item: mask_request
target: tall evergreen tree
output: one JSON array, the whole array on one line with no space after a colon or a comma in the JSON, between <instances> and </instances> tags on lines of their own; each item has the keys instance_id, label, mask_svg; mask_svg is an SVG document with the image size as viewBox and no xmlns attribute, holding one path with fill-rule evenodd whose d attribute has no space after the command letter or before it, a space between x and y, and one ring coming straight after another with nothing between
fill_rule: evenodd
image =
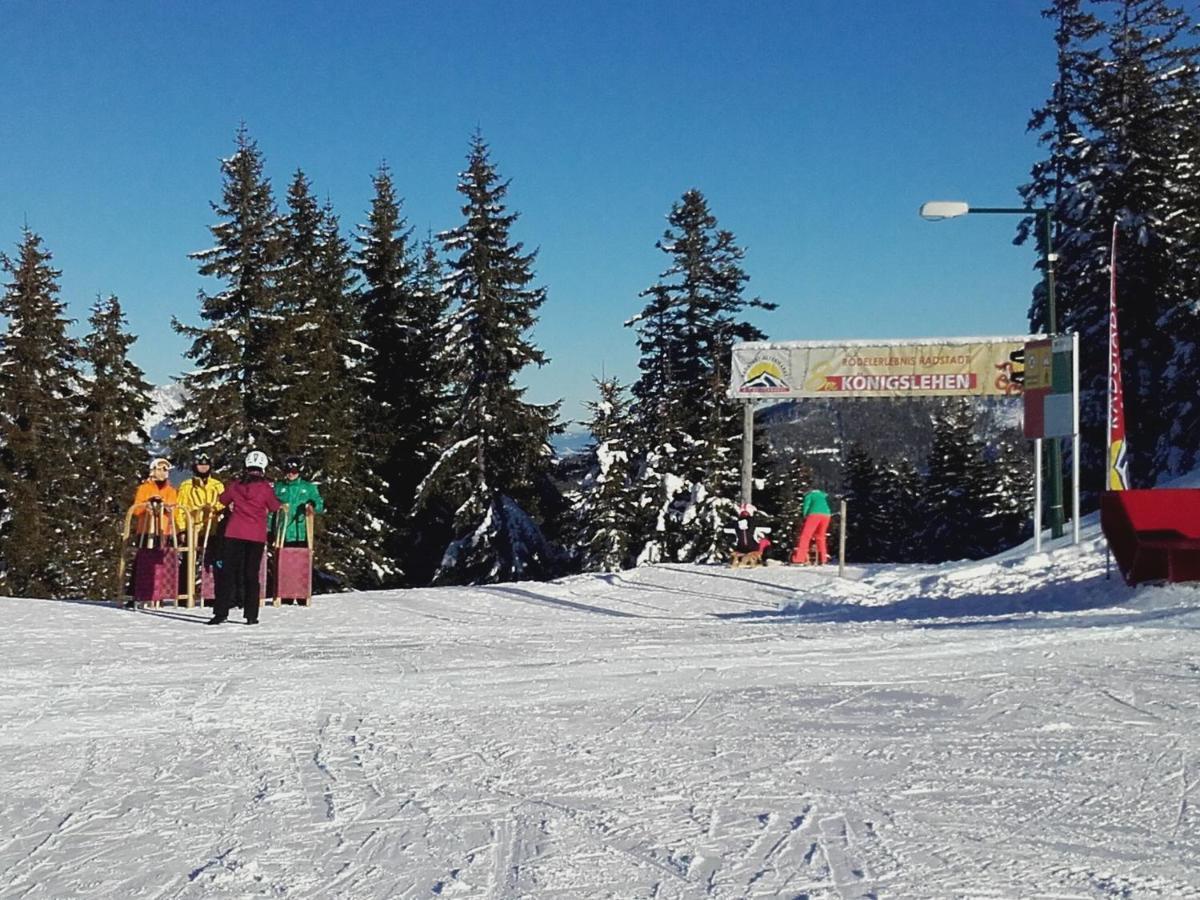
<instances>
[{"instance_id":1,"label":"tall evergreen tree","mask_svg":"<svg viewBox=\"0 0 1200 900\"><path fill-rule=\"evenodd\" d=\"M576 523L575 550L580 568L584 571L612 572L628 568L632 563L630 548L636 510L636 500L631 483L630 458L626 444L629 434L628 401L623 387L616 378L596 379L599 398L586 404L592 416L588 426L594 442L587 451L592 462L579 490L572 499L572 515Z\"/></svg>"},{"instance_id":2,"label":"tall evergreen tree","mask_svg":"<svg viewBox=\"0 0 1200 900\"><path fill-rule=\"evenodd\" d=\"M644 532L637 537L644 546L640 558L710 559L724 552L723 529L735 510L740 475L741 407L726 397L732 346L737 341L761 339L764 333L743 318L749 308L774 309L776 304L742 296L749 277L740 265L745 255L731 232L719 228L702 193L690 189L671 209L668 228L656 245L671 258L671 266L641 295L650 299L641 313L625 324L637 328L641 375L632 388L641 480Z\"/></svg>"},{"instance_id":3,"label":"tall evergreen tree","mask_svg":"<svg viewBox=\"0 0 1200 900\"><path fill-rule=\"evenodd\" d=\"M288 188L286 213L280 220L280 255L273 294L273 307L279 339L274 349L276 364L261 387L265 432L258 445L273 461L290 454L322 457L331 437L317 420L327 415L322 401L329 388L330 361L337 349L329 346L329 314L341 304L327 293L339 293L344 286L335 274L336 285L325 284L327 273L322 270L324 217L306 175L298 169Z\"/></svg>"},{"instance_id":4,"label":"tall evergreen tree","mask_svg":"<svg viewBox=\"0 0 1200 900\"><path fill-rule=\"evenodd\" d=\"M315 540L319 568L339 585L353 587L379 587L397 574L395 564L387 555L381 538L387 527L383 484L374 468L375 456L359 437L367 419L367 392L372 382L366 369L361 315L355 294L356 282L347 241L339 234L339 222L330 205L318 206L305 173L297 171L288 190L288 214L284 220L284 248L277 287L280 337L272 400L270 438L277 459L292 455L302 457L313 480L319 483L327 507Z\"/></svg>"},{"instance_id":5,"label":"tall evergreen tree","mask_svg":"<svg viewBox=\"0 0 1200 900\"><path fill-rule=\"evenodd\" d=\"M372 179L374 194L366 223L359 226L356 241L358 248L354 261L364 283L360 296L370 382L368 392L372 409L372 425L367 436L380 461L379 470L386 484L390 510L389 530L397 542L407 523L413 493L402 488L411 471L424 472L424 466L405 467L408 461L400 448L403 431L417 424L405 420L400 408L407 393L415 388L419 379L411 378L413 368L422 361L409 359L404 349L411 338L406 329L406 312L413 307L415 267L410 241L412 232L401 212L402 201L396 194L390 169L383 163Z\"/></svg>"},{"instance_id":6,"label":"tall evergreen tree","mask_svg":"<svg viewBox=\"0 0 1200 900\"><path fill-rule=\"evenodd\" d=\"M327 205L324 214L325 224L322 235L322 327L326 340L323 371L325 389L320 398L313 437L326 501L324 542L328 548L332 571L351 586L378 587L395 583L401 571L395 559L389 554L385 539L389 520L384 481L377 472L378 460L368 443L361 440L372 411L366 391L370 377L366 367L360 310L350 297L355 280L350 259L350 245L339 235L337 219Z\"/></svg>"},{"instance_id":7,"label":"tall evergreen tree","mask_svg":"<svg viewBox=\"0 0 1200 900\"><path fill-rule=\"evenodd\" d=\"M210 452L217 469L239 467L246 450L269 443L278 383L279 314L276 285L282 246L281 224L268 179L263 174L263 156L243 125L237 133L235 154L221 163L224 183L222 204L212 204L221 221L210 227L217 245L192 255L199 263L199 274L225 282L224 289L213 295L200 290L202 326L187 326L175 319L174 329L193 341L186 355L197 367L182 379L190 394L176 421L178 432L175 443L181 456L203 450Z\"/></svg>"},{"instance_id":8,"label":"tall evergreen tree","mask_svg":"<svg viewBox=\"0 0 1200 900\"><path fill-rule=\"evenodd\" d=\"M80 489L78 444L75 433L80 419L78 346L67 334L65 306L58 298L60 272L51 266L52 257L37 234L26 228L14 258L0 253L0 269L9 277L0 301L0 316L8 321L0 347L0 528L0 593L18 596L59 597L69 594L78 584L70 563L77 555L77 499Z\"/></svg>"},{"instance_id":9,"label":"tall evergreen tree","mask_svg":"<svg viewBox=\"0 0 1200 900\"><path fill-rule=\"evenodd\" d=\"M82 342L82 358L91 376L82 382L82 418L79 423L79 442L86 451L86 477L82 479L78 503L82 519L77 525L82 544L78 578L86 595L97 599L111 596L118 552L119 527L133 495L133 486L143 474L149 438L142 424L149 409L151 387L140 368L129 358L129 350L136 338L130 334L117 296L97 297L89 319L90 330Z\"/></svg>"},{"instance_id":10,"label":"tall evergreen tree","mask_svg":"<svg viewBox=\"0 0 1200 900\"><path fill-rule=\"evenodd\" d=\"M384 165L372 179L375 192L367 223L359 229L356 262L365 282L362 298L365 340L370 349L372 441L380 460L379 473L386 483L389 554L400 561L410 584L424 583L433 572L446 538L444 519L428 507L414 515L413 507L421 476L432 467L445 426L448 374L445 359L447 299L441 285L440 261L431 240L416 254L411 246L411 230L404 219L389 169Z\"/></svg>"},{"instance_id":11,"label":"tall evergreen tree","mask_svg":"<svg viewBox=\"0 0 1200 900\"><path fill-rule=\"evenodd\" d=\"M529 364L544 365L546 356L526 336L546 295L545 289L532 287L535 253L523 253L523 245L510 237L517 215L506 211L507 181L500 181L483 138L477 133L457 189L465 196L463 225L440 235L451 262L446 281L448 299L456 305L446 336L447 357L454 373L452 416L441 454L419 488L419 503L438 496L454 507L454 541L447 547L436 579L443 582L489 582L541 577L553 572L556 563L535 519L541 515L552 453L548 438L561 428L556 422L558 404L536 405L523 401L525 390L516 385L516 376Z\"/></svg>"},{"instance_id":12,"label":"tall evergreen tree","mask_svg":"<svg viewBox=\"0 0 1200 900\"><path fill-rule=\"evenodd\" d=\"M454 405L452 367L446 347L449 314L442 262L432 235L422 242L414 296L414 354L426 358L424 369L413 386L404 441L411 447L410 466L405 468L405 477L397 481L394 489L401 526L395 532L402 545L395 552L403 564L407 585L429 584L440 564L443 550L454 538L454 510L442 495L419 498L421 482L412 480L412 473L429 471L440 455L443 439L449 430L449 421ZM422 334L430 341L430 346L421 349Z\"/></svg>"}]
</instances>

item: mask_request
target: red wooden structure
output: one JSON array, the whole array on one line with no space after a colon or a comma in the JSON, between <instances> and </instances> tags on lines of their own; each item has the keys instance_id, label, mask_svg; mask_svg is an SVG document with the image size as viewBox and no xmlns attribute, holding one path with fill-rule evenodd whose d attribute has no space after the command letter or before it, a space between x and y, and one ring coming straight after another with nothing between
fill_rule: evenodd
<instances>
[{"instance_id":1,"label":"red wooden structure","mask_svg":"<svg viewBox=\"0 0 1200 900\"><path fill-rule=\"evenodd\" d=\"M1184 582L1200 580L1200 489L1149 489L1105 492L1101 501L1101 526L1125 581L1131 585L1148 581Z\"/></svg>"}]
</instances>

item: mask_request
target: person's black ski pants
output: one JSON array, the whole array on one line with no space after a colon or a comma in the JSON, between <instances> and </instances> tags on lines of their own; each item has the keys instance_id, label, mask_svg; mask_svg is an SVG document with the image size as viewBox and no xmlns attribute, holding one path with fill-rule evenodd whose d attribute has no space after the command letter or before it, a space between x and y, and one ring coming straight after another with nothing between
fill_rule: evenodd
<instances>
[{"instance_id":1,"label":"person's black ski pants","mask_svg":"<svg viewBox=\"0 0 1200 900\"><path fill-rule=\"evenodd\" d=\"M259 572L265 543L226 537L223 543L221 555L221 573L217 581L217 594L214 604L214 615L220 618L226 618L231 608L241 606L247 621L258 621L260 602Z\"/></svg>"}]
</instances>

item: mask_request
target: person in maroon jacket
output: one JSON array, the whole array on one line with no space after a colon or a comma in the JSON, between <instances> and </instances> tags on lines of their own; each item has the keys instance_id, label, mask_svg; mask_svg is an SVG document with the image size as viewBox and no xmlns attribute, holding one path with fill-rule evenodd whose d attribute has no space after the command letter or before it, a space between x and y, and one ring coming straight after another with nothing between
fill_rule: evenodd
<instances>
[{"instance_id":1,"label":"person in maroon jacket","mask_svg":"<svg viewBox=\"0 0 1200 900\"><path fill-rule=\"evenodd\" d=\"M219 498L219 503L229 508L220 557L221 576L218 580L213 617L206 624L217 625L226 622L230 608L237 606L244 610L246 624L257 624L259 611L259 570L267 538L268 513L279 511L281 505L270 482L265 479L265 470L268 464L266 454L256 450L246 455L244 475L224 489Z\"/></svg>"}]
</instances>

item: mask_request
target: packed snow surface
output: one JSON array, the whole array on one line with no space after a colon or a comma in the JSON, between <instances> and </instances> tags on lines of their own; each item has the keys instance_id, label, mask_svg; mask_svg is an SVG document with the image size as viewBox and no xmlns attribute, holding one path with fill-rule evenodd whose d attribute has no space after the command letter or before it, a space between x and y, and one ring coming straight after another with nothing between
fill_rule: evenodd
<instances>
[{"instance_id":1,"label":"packed snow surface","mask_svg":"<svg viewBox=\"0 0 1200 900\"><path fill-rule=\"evenodd\" d=\"M1081 546L936 567L807 568L661 565L555 582L318 597L314 608L266 609L260 626L204 627L200 610L125 611L105 605L0 598L0 896L7 898L306 898L1189 897L1200 888L1200 586L1128 588L1105 574L1103 546L1092 527Z\"/></svg>"}]
</instances>

